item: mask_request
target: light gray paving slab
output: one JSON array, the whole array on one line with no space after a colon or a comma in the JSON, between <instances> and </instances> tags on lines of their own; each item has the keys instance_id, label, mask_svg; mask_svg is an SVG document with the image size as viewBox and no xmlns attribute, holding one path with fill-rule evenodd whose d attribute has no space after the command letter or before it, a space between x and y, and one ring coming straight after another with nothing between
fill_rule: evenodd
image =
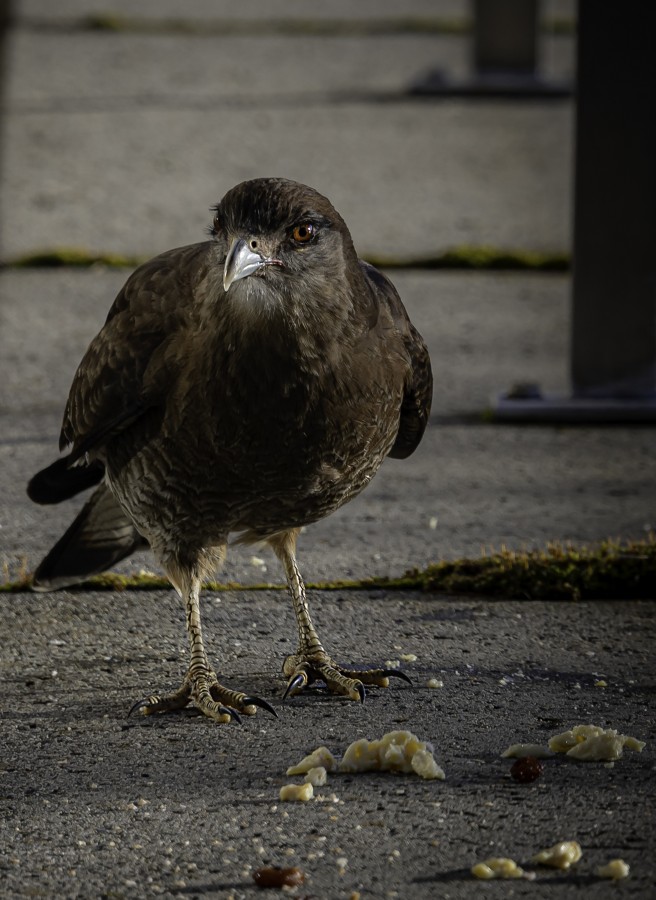
<instances>
[{"instance_id":1,"label":"light gray paving slab","mask_svg":"<svg viewBox=\"0 0 656 900\"><path fill-rule=\"evenodd\" d=\"M84 114L39 114L9 117L6 127L4 167L3 237L5 254L12 255L55 245L80 246L96 250L146 254L201 239L208 222L208 210L232 185L249 178L275 174L308 183L329 196L349 225L360 252L411 256L435 253L455 244L476 244L561 251L569 246L571 115L567 107L479 104L395 105L219 110L211 112L156 110Z\"/></svg>"},{"instance_id":2,"label":"light gray paving slab","mask_svg":"<svg viewBox=\"0 0 656 900\"><path fill-rule=\"evenodd\" d=\"M336 0L323 4L308 4L306 0L241 0L238 5L228 0L196 0L183 6L176 0L123 0L58 0L57 4L49 0L14 0L15 13L19 18L42 17L53 20L110 12L153 19L169 18L202 19L238 18L259 20L264 17L272 19L359 19L402 18L410 16L444 16L464 18L471 14L471 4L466 0L405 0L402 5L396 0L360 0L356 3L345 0ZM576 16L576 0L542 0L541 11L544 16Z\"/></svg>"}]
</instances>

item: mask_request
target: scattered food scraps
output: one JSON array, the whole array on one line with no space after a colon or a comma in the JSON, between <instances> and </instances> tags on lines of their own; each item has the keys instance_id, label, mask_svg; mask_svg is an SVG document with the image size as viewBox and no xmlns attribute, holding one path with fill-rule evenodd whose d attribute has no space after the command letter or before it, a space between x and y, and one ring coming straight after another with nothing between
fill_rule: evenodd
<instances>
[{"instance_id":1,"label":"scattered food scraps","mask_svg":"<svg viewBox=\"0 0 656 900\"><path fill-rule=\"evenodd\" d=\"M534 855L531 861L534 863L564 870L568 870L572 865L580 860L582 856L582 850L580 844L575 841L565 841L556 844L549 848L543 850Z\"/></svg>"},{"instance_id":2,"label":"scattered food scraps","mask_svg":"<svg viewBox=\"0 0 656 900\"><path fill-rule=\"evenodd\" d=\"M394 731L386 734L379 740L360 739L349 745L339 765L339 772L352 773L370 771L395 771L405 773L414 772L427 779L445 779L445 773L435 762L431 745L421 741L409 731ZM413 764L414 757L419 754L417 761Z\"/></svg>"},{"instance_id":3,"label":"scattered food scraps","mask_svg":"<svg viewBox=\"0 0 656 900\"><path fill-rule=\"evenodd\" d=\"M431 750L428 748L424 750L418 750L413 756L411 760L411 765L414 772L421 777L428 780L438 779L445 780L445 774L442 768L436 763Z\"/></svg>"},{"instance_id":4,"label":"scattered food scraps","mask_svg":"<svg viewBox=\"0 0 656 900\"><path fill-rule=\"evenodd\" d=\"M309 783L316 787L324 786L327 781L327 772L326 768L322 766L318 766L310 769L305 776L304 781Z\"/></svg>"},{"instance_id":5,"label":"scattered food scraps","mask_svg":"<svg viewBox=\"0 0 656 900\"><path fill-rule=\"evenodd\" d=\"M597 868L596 872L597 876L614 880L618 880L628 877L630 869L629 865L623 860L619 858L611 860L606 864Z\"/></svg>"},{"instance_id":6,"label":"scattered food scraps","mask_svg":"<svg viewBox=\"0 0 656 900\"><path fill-rule=\"evenodd\" d=\"M509 879L526 878L531 879L535 876L531 873L527 873L513 860L509 858L497 857L491 857L472 866L471 873L474 877L484 880L499 879Z\"/></svg>"},{"instance_id":7,"label":"scattered food scraps","mask_svg":"<svg viewBox=\"0 0 656 900\"><path fill-rule=\"evenodd\" d=\"M639 752L646 746L645 742L632 737L619 734L615 729L605 729L592 725L579 725L566 732L553 736L549 742L549 748L557 752L565 753L568 757L581 760L618 760L623 754L624 748Z\"/></svg>"},{"instance_id":8,"label":"scattered food scraps","mask_svg":"<svg viewBox=\"0 0 656 900\"><path fill-rule=\"evenodd\" d=\"M337 765L337 761L329 749L325 746L321 746L303 759L297 764L288 768L286 774L291 775L306 774L313 768L318 767L322 767L327 771L332 771L336 769Z\"/></svg>"},{"instance_id":9,"label":"scattered food scraps","mask_svg":"<svg viewBox=\"0 0 656 900\"><path fill-rule=\"evenodd\" d=\"M297 801L306 802L313 798L314 793L313 786L310 782L303 782L301 785L293 784L284 785L280 790L279 797L281 801Z\"/></svg>"},{"instance_id":10,"label":"scattered food scraps","mask_svg":"<svg viewBox=\"0 0 656 900\"><path fill-rule=\"evenodd\" d=\"M442 688L444 686L444 682L442 680L434 678L430 678L428 681L426 686L429 688L434 689Z\"/></svg>"},{"instance_id":11,"label":"scattered food scraps","mask_svg":"<svg viewBox=\"0 0 656 900\"><path fill-rule=\"evenodd\" d=\"M422 741L409 731L392 731L377 740L360 739L350 744L341 760L337 760L325 745L318 748L294 766L287 768L287 775L306 775L303 785L286 785L280 789L280 800L309 800L313 795L313 787L326 785L328 772L337 770L342 773L353 773L375 771L388 771L419 775L423 780L445 779L445 773L434 759L432 745ZM307 788L311 791L308 796L303 790Z\"/></svg>"}]
</instances>

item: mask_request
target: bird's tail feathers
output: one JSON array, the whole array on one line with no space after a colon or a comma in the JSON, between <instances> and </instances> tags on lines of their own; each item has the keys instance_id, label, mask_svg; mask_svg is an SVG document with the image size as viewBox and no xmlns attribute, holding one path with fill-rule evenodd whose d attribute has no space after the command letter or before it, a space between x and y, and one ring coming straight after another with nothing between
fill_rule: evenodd
<instances>
[{"instance_id":1,"label":"bird's tail feathers","mask_svg":"<svg viewBox=\"0 0 656 900\"><path fill-rule=\"evenodd\" d=\"M70 498L83 491L99 483L104 476L104 466L102 462L96 460L88 465L71 465L71 461L68 457L64 457L51 464L33 476L28 484L27 491L29 498L38 504L54 504Z\"/></svg>"},{"instance_id":2,"label":"bird's tail feathers","mask_svg":"<svg viewBox=\"0 0 656 900\"><path fill-rule=\"evenodd\" d=\"M147 542L137 531L105 484L101 484L88 501L64 534L39 565L33 577L32 588L37 591L52 591L81 582L93 575L101 573L139 549L147 547Z\"/></svg>"}]
</instances>

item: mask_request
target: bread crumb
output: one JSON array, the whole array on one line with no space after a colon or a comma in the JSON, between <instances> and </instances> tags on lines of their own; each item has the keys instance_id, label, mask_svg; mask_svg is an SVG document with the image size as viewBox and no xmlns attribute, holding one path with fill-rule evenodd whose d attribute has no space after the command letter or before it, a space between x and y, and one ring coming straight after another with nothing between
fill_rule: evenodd
<instances>
[{"instance_id":1,"label":"bread crumb","mask_svg":"<svg viewBox=\"0 0 656 900\"><path fill-rule=\"evenodd\" d=\"M630 869L629 865L623 860L619 858L611 860L606 864L597 868L596 872L597 876L614 880L618 880L628 877Z\"/></svg>"},{"instance_id":2,"label":"bread crumb","mask_svg":"<svg viewBox=\"0 0 656 900\"><path fill-rule=\"evenodd\" d=\"M313 798L314 793L313 786L309 781L299 785L293 784L285 785L281 787L279 797L281 801L299 801L306 802Z\"/></svg>"},{"instance_id":3,"label":"bread crumb","mask_svg":"<svg viewBox=\"0 0 656 900\"><path fill-rule=\"evenodd\" d=\"M445 779L444 771L434 762L432 746L419 740L415 735L408 731L394 731L386 734L379 740L360 739L349 745L339 765L339 771L351 773L370 771L394 771L406 773L414 772L427 779ZM418 761L413 765L414 757L419 753Z\"/></svg>"},{"instance_id":4,"label":"bread crumb","mask_svg":"<svg viewBox=\"0 0 656 900\"><path fill-rule=\"evenodd\" d=\"M563 870L568 870L572 865L580 860L582 856L582 850L579 843L575 841L565 841L556 844L551 847L541 851L534 855L531 861L536 864L544 865Z\"/></svg>"},{"instance_id":5,"label":"bread crumb","mask_svg":"<svg viewBox=\"0 0 656 900\"><path fill-rule=\"evenodd\" d=\"M474 877L484 880L499 879L513 879L526 877L524 870L513 860L509 858L495 857L491 857L472 866L471 873Z\"/></svg>"},{"instance_id":6,"label":"bread crumb","mask_svg":"<svg viewBox=\"0 0 656 900\"><path fill-rule=\"evenodd\" d=\"M431 752L427 749L416 751L411 760L412 769L421 777L425 779L436 779L445 780L445 774L443 770L436 762Z\"/></svg>"},{"instance_id":7,"label":"bread crumb","mask_svg":"<svg viewBox=\"0 0 656 900\"><path fill-rule=\"evenodd\" d=\"M326 768L322 766L318 766L310 769L305 776L304 781L309 783L316 787L324 786L327 781L327 772Z\"/></svg>"},{"instance_id":8,"label":"bread crumb","mask_svg":"<svg viewBox=\"0 0 656 900\"><path fill-rule=\"evenodd\" d=\"M325 746L321 746L304 758L297 764L288 768L286 774L290 775L307 774L312 768L319 767L323 767L327 772L334 771L337 766L337 761L329 749Z\"/></svg>"},{"instance_id":9,"label":"bread crumb","mask_svg":"<svg viewBox=\"0 0 656 900\"><path fill-rule=\"evenodd\" d=\"M593 725L577 725L570 730L552 737L549 742L549 748L554 751L565 753L568 757L583 760L618 760L623 754L624 748L638 752L642 751L646 744L633 737L623 735L612 729L606 729Z\"/></svg>"}]
</instances>

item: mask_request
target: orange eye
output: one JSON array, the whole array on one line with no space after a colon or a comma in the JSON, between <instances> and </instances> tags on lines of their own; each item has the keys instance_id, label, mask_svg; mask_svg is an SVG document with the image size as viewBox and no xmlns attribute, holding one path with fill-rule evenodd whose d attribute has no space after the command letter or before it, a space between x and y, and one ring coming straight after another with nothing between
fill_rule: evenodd
<instances>
[{"instance_id":1,"label":"orange eye","mask_svg":"<svg viewBox=\"0 0 656 900\"><path fill-rule=\"evenodd\" d=\"M316 230L315 226L310 223L305 223L298 225L293 229L292 236L297 243L307 243L315 236Z\"/></svg>"}]
</instances>

